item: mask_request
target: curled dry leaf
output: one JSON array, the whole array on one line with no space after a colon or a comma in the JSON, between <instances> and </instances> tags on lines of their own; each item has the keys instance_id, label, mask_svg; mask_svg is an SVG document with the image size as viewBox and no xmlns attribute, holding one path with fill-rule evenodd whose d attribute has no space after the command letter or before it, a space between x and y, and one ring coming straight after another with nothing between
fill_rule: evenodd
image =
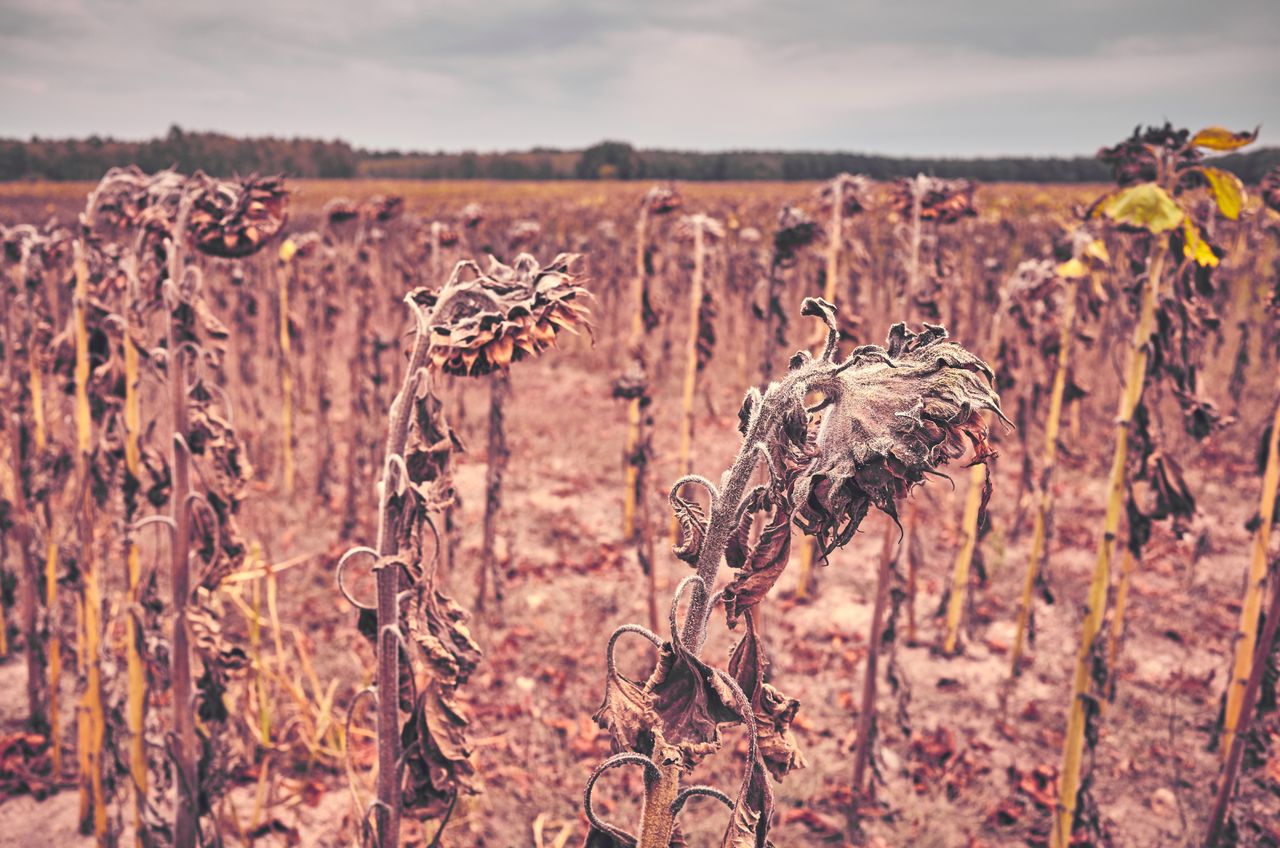
<instances>
[{"instance_id":1,"label":"curled dry leaf","mask_svg":"<svg viewBox=\"0 0 1280 848\"><path fill-rule=\"evenodd\" d=\"M799 748L791 727L800 706L799 700L785 696L765 680L767 662L750 611L745 611L746 632L731 653L727 671L737 682L750 703L754 714L760 756L769 772L779 781L792 771L805 768L807 764Z\"/></svg>"},{"instance_id":2,"label":"curled dry leaf","mask_svg":"<svg viewBox=\"0 0 1280 848\"><path fill-rule=\"evenodd\" d=\"M582 302L587 293L571 266L578 256L562 253L544 268L529 254L521 254L510 267L491 258L488 271L482 273L473 262L459 262L447 284L437 292L419 289L411 294L416 303L430 310L431 362L436 368L453 375L474 377L539 354L554 344L558 333L567 330L576 334L579 328L588 328L589 311Z\"/></svg>"}]
</instances>

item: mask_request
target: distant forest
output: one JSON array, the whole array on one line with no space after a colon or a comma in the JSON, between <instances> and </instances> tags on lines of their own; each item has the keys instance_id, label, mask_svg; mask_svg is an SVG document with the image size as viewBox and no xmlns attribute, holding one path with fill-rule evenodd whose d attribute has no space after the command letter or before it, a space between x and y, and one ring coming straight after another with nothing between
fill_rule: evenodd
<instances>
[{"instance_id":1,"label":"distant forest","mask_svg":"<svg viewBox=\"0 0 1280 848\"><path fill-rule=\"evenodd\" d=\"M164 137L141 142L95 137L84 139L0 139L0 181L39 179L58 181L98 179L109 167L135 164L149 172L172 166L184 171L202 170L217 176L278 173L297 178L462 179L518 180L535 179L673 179L693 181L744 180L823 180L843 171L883 180L922 172L946 178L965 177L987 182L1106 182L1111 178L1106 167L1092 157L917 158L834 152L753 151L699 152L637 149L624 142L604 142L582 150L533 149L521 152L414 152L362 150L340 140L241 138L215 133L185 131L174 125ZM1280 147L1223 156L1216 162L1249 183L1257 183L1268 170L1280 164Z\"/></svg>"}]
</instances>

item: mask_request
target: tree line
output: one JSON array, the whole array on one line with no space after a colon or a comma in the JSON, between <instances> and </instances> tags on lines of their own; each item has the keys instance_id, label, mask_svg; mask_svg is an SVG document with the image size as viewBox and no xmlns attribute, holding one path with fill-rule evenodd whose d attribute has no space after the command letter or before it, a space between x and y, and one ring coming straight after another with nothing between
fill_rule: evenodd
<instances>
[{"instance_id":1,"label":"tree line","mask_svg":"<svg viewBox=\"0 0 1280 848\"><path fill-rule=\"evenodd\" d=\"M860 173L881 181L923 172L943 178L970 178L985 182L1081 183L1109 181L1109 169L1092 156L1058 157L920 158L840 152L750 151L705 152L637 149L626 142L606 141L578 151L546 148L507 152L411 152L359 150L345 141L271 137L245 138L210 132L189 132L174 125L164 137L138 142L92 136L86 139L0 139L0 180L96 180L110 167L134 164L149 172L172 166L186 172L201 170L215 176L280 173L294 178L471 179L589 179L717 181L728 180L825 180L841 172ZM1265 148L1252 152L1223 156L1217 164L1256 184L1268 170L1280 164L1280 148Z\"/></svg>"}]
</instances>

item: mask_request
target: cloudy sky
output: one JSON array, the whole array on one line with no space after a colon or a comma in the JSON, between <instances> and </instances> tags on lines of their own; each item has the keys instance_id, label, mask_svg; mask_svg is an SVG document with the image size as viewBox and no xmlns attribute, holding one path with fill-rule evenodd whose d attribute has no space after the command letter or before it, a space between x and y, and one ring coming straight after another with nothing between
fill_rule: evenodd
<instances>
[{"instance_id":1,"label":"cloudy sky","mask_svg":"<svg viewBox=\"0 0 1280 848\"><path fill-rule=\"evenodd\" d=\"M833 149L905 154L1085 154L1126 134L1135 123L1221 124L1240 129L1262 123L1264 143L1280 143L1280 1L1270 0L1085 0L1045 3L1023 0L635 0L626 3L593 0L233 0L0 0L0 137L107 135L140 139L162 134L170 124L238 133L342 137L364 147L410 149L515 149L538 145L577 147L610 137L647 147Z\"/></svg>"}]
</instances>

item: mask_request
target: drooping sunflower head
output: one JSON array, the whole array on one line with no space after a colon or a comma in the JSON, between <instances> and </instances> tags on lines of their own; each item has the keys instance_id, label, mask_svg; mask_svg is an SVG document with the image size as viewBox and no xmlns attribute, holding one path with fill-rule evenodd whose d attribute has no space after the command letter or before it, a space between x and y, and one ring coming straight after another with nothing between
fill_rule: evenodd
<instances>
[{"instance_id":1,"label":"drooping sunflower head","mask_svg":"<svg viewBox=\"0 0 1280 848\"><path fill-rule=\"evenodd\" d=\"M683 198L676 186L672 184L653 186L645 195L642 201L642 205L649 215L665 215L680 210L683 206Z\"/></svg>"},{"instance_id":2,"label":"drooping sunflower head","mask_svg":"<svg viewBox=\"0 0 1280 848\"><path fill-rule=\"evenodd\" d=\"M911 217L918 201L921 219L946 224L955 223L963 218L976 216L977 212L974 203L975 184L971 180L961 179L952 180L930 177L920 173L914 178L902 178L895 183L890 196L891 207L903 218Z\"/></svg>"},{"instance_id":3,"label":"drooping sunflower head","mask_svg":"<svg viewBox=\"0 0 1280 848\"><path fill-rule=\"evenodd\" d=\"M792 206L787 206L782 209L774 235L774 243L775 255L779 264L786 266L795 262L800 251L816 243L822 236L822 230L818 223L802 210Z\"/></svg>"},{"instance_id":4,"label":"drooping sunflower head","mask_svg":"<svg viewBox=\"0 0 1280 848\"><path fill-rule=\"evenodd\" d=\"M825 553L848 542L871 506L896 516L895 503L940 466L964 455L971 445L975 462L982 462L994 454L987 441L988 428L982 413L988 410L1003 419L990 368L982 360L958 344L948 341L945 328L926 324L922 333L911 332L901 323L891 327L886 348L867 346L854 352L852 366L841 371L830 385L824 386L827 405L794 490L798 524L809 533L817 536Z\"/></svg>"},{"instance_id":5,"label":"drooping sunflower head","mask_svg":"<svg viewBox=\"0 0 1280 848\"><path fill-rule=\"evenodd\" d=\"M1261 192L1263 203L1270 209L1276 212L1280 212L1280 165L1267 172L1261 183Z\"/></svg>"},{"instance_id":6,"label":"drooping sunflower head","mask_svg":"<svg viewBox=\"0 0 1280 848\"><path fill-rule=\"evenodd\" d=\"M868 207L873 183L866 176L841 173L821 186L817 191L817 199L822 209L829 210L837 197L841 199L843 216L848 217L864 211Z\"/></svg>"},{"instance_id":7,"label":"drooping sunflower head","mask_svg":"<svg viewBox=\"0 0 1280 848\"><path fill-rule=\"evenodd\" d=\"M223 258L237 258L252 255L281 230L287 218L288 194L281 177L264 178L254 177L232 182L216 180L198 172L191 179L187 190L191 193L191 206L187 226L193 243L202 253Z\"/></svg>"},{"instance_id":8,"label":"drooping sunflower head","mask_svg":"<svg viewBox=\"0 0 1280 848\"><path fill-rule=\"evenodd\" d=\"M554 345L558 334L565 329L576 334L581 327L589 330L589 311L583 302L588 294L574 268L579 256L562 253L544 268L529 254L521 254L510 267L491 258L489 268L483 273L474 262L459 262L446 286L436 292L420 288L411 295L416 303L428 310L432 367L457 376L478 376L537 355Z\"/></svg>"}]
</instances>

